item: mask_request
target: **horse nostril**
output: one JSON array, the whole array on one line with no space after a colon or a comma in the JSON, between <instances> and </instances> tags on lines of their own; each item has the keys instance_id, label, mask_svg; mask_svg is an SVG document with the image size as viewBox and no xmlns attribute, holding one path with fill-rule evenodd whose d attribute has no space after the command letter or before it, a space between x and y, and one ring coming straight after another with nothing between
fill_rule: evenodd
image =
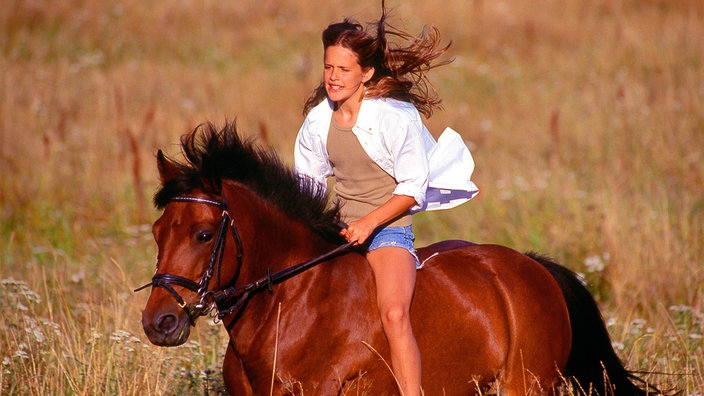
<instances>
[{"instance_id":1,"label":"horse nostril","mask_svg":"<svg viewBox=\"0 0 704 396\"><path fill-rule=\"evenodd\" d=\"M157 320L156 325L156 329L164 334L168 334L172 332L176 329L178 322L176 315L172 314L164 314Z\"/></svg>"}]
</instances>

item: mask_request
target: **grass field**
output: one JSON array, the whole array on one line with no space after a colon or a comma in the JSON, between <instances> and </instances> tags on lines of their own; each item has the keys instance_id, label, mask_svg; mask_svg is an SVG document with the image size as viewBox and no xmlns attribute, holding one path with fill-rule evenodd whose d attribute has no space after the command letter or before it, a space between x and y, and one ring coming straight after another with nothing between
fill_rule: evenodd
<instances>
[{"instance_id":1,"label":"grass field","mask_svg":"<svg viewBox=\"0 0 704 396\"><path fill-rule=\"evenodd\" d=\"M379 1L349 2L271 0L150 2L7 0L0 9L0 357L0 392L4 395L144 395L213 393L222 386L219 371L225 340L223 330L203 320L186 346L166 349L149 345L141 330L140 313L148 293L133 294L132 289L150 279L156 253L149 226L160 215L149 203L158 181L153 154L160 148L178 155L178 137L205 120L220 124L236 118L243 134L258 136L289 163L304 100L320 78L320 30L346 14L367 22L379 15ZM704 394L704 3L698 0L504 0L447 0L440 2L388 0L396 24L418 32L424 23L438 27L451 46L452 63L431 75L446 108L426 122L435 134L449 125L462 133L477 162L474 178L482 193L467 205L445 212L424 213L415 218L419 246L441 239L459 238L545 253L584 275L607 320L615 347L626 364L666 390L677 386L690 396Z\"/></svg>"}]
</instances>

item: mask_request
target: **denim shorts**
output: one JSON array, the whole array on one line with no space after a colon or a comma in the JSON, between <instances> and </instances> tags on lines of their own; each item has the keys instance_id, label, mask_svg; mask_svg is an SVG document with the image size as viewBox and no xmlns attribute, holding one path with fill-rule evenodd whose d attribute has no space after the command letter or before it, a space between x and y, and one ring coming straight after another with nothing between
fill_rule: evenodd
<instances>
[{"instance_id":1,"label":"denim shorts","mask_svg":"<svg viewBox=\"0 0 704 396\"><path fill-rule=\"evenodd\" d=\"M420 270L421 266L414 247L414 241L415 237L412 231L412 226L408 226L395 226L382 228L374 233L370 238L367 251L371 251L383 247L399 247L408 251L413 257L416 263L416 268Z\"/></svg>"}]
</instances>

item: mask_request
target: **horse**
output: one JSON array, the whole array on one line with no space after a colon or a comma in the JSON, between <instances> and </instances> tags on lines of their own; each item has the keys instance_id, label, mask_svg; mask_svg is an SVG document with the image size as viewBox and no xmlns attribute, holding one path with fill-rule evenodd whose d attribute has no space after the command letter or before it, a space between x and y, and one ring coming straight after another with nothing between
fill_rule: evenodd
<instances>
[{"instance_id":1,"label":"horse","mask_svg":"<svg viewBox=\"0 0 704 396\"><path fill-rule=\"evenodd\" d=\"M153 235L158 247L157 267L151 282L134 291L152 287L141 318L146 337L157 346L175 346L185 343L198 317L210 315L221 321L230 337L223 363L223 379L230 395L343 395L350 394L391 395L400 392L388 364L389 351L377 309L374 279L363 252L338 236L341 228L339 208L330 204L328 194L312 182L297 175L274 151L258 145L254 139L240 138L235 123L229 121L222 129L206 122L180 138L185 161L178 161L159 150L156 157L161 184L154 196L154 205L163 212L153 225ZM657 393L649 384L625 368L614 351L598 305L573 271L536 252L521 253L505 246L449 240L416 249L423 268L419 269L410 317L421 353L423 391L428 395L463 395L493 392L503 396L557 394L567 385L588 394L642 395Z\"/></svg>"}]
</instances>

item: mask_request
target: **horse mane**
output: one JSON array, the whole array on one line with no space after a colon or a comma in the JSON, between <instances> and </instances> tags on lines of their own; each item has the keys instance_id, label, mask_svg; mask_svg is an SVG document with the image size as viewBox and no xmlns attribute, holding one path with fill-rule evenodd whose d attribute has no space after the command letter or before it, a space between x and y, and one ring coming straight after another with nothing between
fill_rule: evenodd
<instances>
[{"instance_id":1,"label":"horse mane","mask_svg":"<svg viewBox=\"0 0 704 396\"><path fill-rule=\"evenodd\" d=\"M163 210L172 198L187 194L196 188L210 194L221 195L223 180L230 180L243 184L264 200L279 208L288 216L308 225L327 240L340 242L339 231L339 207L328 205L329 199L326 191L309 178L298 176L291 167L285 165L278 155L272 149L267 149L256 143L254 138L242 139L238 134L235 122L226 122L225 126L219 130L211 123L205 123L198 126L191 132L181 137L181 149L186 162L180 162L173 158L164 157L178 171L175 176L163 181L154 196L154 206Z\"/></svg>"}]
</instances>

